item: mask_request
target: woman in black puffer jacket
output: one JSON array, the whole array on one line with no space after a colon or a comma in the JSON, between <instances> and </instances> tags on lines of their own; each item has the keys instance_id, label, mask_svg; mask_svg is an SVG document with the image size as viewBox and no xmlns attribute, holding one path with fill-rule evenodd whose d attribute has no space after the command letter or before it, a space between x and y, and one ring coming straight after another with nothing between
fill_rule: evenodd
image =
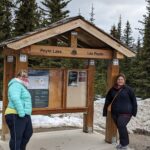
<instances>
[{"instance_id":1,"label":"woman in black puffer jacket","mask_svg":"<svg viewBox=\"0 0 150 150\"><path fill-rule=\"evenodd\" d=\"M103 116L107 116L107 109L113 100L112 106L111 113L112 113L112 117L117 127L119 134L120 144L115 148L120 149L127 149L129 143L129 139L127 129L127 127L126 127L132 116L136 116L137 110L137 102L134 93L130 87L126 85L125 84L126 79L124 74L119 74L116 79L116 83L115 84L108 92L106 96L106 98L103 111ZM118 92L118 94L113 102L114 100L113 99Z\"/></svg>"}]
</instances>

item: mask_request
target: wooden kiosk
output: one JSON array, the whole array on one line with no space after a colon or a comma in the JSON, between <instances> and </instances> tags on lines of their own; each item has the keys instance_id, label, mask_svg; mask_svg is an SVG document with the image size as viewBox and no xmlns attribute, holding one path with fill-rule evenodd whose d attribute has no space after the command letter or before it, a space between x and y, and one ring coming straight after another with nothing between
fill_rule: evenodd
<instances>
[{"instance_id":1,"label":"wooden kiosk","mask_svg":"<svg viewBox=\"0 0 150 150\"><path fill-rule=\"evenodd\" d=\"M69 18L57 22L52 24L46 28L42 28L11 40L3 42L0 46L4 56L4 63L3 96L3 112L2 135L3 140L7 131L6 124L4 118L4 112L6 108L8 102L7 95L8 84L9 80L13 78L17 72L21 69L29 69L29 77L31 84L29 88L32 96L33 102L33 114L42 114L65 113L69 113L82 112L84 116L84 120L83 129L84 132L93 132L93 114L94 110L93 106L94 90L93 86L94 82L95 65L94 62L95 59L105 59L109 60L108 73L108 89L113 85L114 79L119 72L119 64L118 59L123 59L125 56L130 57L134 57L135 53L130 50L119 41L106 33L80 16ZM74 67L72 70L56 68L54 69L50 68L46 69L39 68L37 69L33 68L29 68L28 58L34 56L38 57L53 58L73 58L84 59L88 61L87 65L85 65L85 68L78 70ZM111 143L112 137L116 137L116 128L111 118L112 117L107 117L106 129L106 133L105 140ZM43 44L39 44L45 40L49 40L51 44L47 45ZM65 46L58 46L58 41L65 43Z\"/></svg>"}]
</instances>

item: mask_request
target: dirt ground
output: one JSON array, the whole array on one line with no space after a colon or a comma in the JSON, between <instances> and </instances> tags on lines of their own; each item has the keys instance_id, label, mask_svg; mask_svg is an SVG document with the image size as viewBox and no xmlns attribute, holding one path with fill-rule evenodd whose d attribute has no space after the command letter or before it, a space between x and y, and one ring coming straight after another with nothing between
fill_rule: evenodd
<instances>
[{"instance_id":1,"label":"dirt ground","mask_svg":"<svg viewBox=\"0 0 150 150\"><path fill-rule=\"evenodd\" d=\"M130 139L130 147L135 149L136 150L150 150L150 136L146 135L135 134L131 134L129 135Z\"/></svg>"},{"instance_id":2,"label":"dirt ground","mask_svg":"<svg viewBox=\"0 0 150 150\"><path fill-rule=\"evenodd\" d=\"M150 150L150 137L149 135L137 134L129 134L130 142L130 143L129 147L135 150ZM63 127L59 128L54 128L44 129L42 128L34 129L34 132L44 132L51 131L68 130L77 129L79 128L69 127ZM105 133L99 132L103 134ZM1 150L1 147L0 149Z\"/></svg>"},{"instance_id":3,"label":"dirt ground","mask_svg":"<svg viewBox=\"0 0 150 150\"><path fill-rule=\"evenodd\" d=\"M136 134L129 134L130 142L130 143L129 147L134 149L137 150L150 150L150 135ZM72 129L76 129L78 128L70 127L60 127L62 128L58 128L42 129L38 128L40 129L34 129L34 132L42 132L51 131L66 130ZM105 133L100 132L100 133L104 134Z\"/></svg>"}]
</instances>

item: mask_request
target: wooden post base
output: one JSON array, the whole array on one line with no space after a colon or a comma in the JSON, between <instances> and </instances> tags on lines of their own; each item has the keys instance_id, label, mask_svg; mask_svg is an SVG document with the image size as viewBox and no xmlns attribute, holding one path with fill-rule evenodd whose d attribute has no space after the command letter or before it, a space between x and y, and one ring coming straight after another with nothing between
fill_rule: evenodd
<instances>
[{"instance_id":1,"label":"wooden post base","mask_svg":"<svg viewBox=\"0 0 150 150\"><path fill-rule=\"evenodd\" d=\"M117 129L115 124L111 116L111 113L109 113L108 115L107 113L106 122L106 128L105 137L105 141L109 143L112 143L117 141Z\"/></svg>"},{"instance_id":2,"label":"wooden post base","mask_svg":"<svg viewBox=\"0 0 150 150\"><path fill-rule=\"evenodd\" d=\"M83 132L88 133L93 133L93 127L85 127L87 128L83 128Z\"/></svg>"},{"instance_id":3,"label":"wooden post base","mask_svg":"<svg viewBox=\"0 0 150 150\"><path fill-rule=\"evenodd\" d=\"M88 133L93 133L93 124L92 126L88 125L88 122L87 121L89 116L86 114L84 114L83 125L83 132Z\"/></svg>"}]
</instances>

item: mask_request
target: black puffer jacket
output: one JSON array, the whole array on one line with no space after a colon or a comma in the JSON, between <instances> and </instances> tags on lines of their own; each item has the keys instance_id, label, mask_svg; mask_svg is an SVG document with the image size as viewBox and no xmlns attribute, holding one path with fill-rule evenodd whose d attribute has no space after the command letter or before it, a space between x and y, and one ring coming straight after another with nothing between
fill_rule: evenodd
<instances>
[{"instance_id":1,"label":"black puffer jacket","mask_svg":"<svg viewBox=\"0 0 150 150\"><path fill-rule=\"evenodd\" d=\"M136 116L137 112L137 103L136 98L133 91L129 86L125 85L117 96L112 104L112 113L115 114L130 114L134 116ZM107 108L112 101L114 97L118 91L118 90L113 87L108 91L108 92L106 96L106 98L103 111L103 116L107 116Z\"/></svg>"}]
</instances>

